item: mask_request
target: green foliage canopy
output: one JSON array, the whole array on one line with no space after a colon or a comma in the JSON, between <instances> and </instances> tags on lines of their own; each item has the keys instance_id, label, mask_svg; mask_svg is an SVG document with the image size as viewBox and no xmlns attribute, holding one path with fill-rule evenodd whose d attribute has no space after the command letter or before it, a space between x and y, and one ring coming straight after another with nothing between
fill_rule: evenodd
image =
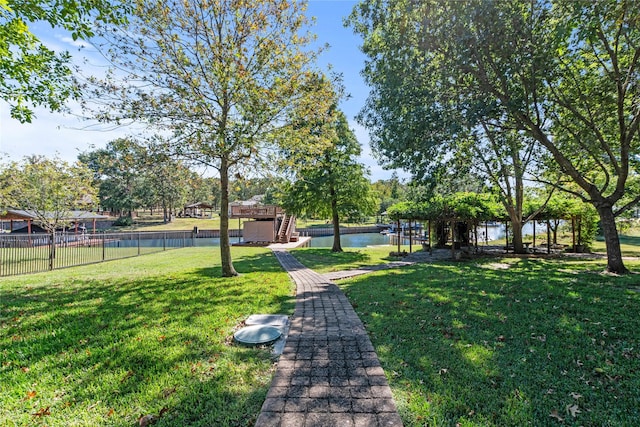
<instances>
[{"instance_id":1,"label":"green foliage canopy","mask_svg":"<svg viewBox=\"0 0 640 427\"><path fill-rule=\"evenodd\" d=\"M69 211L75 209L86 208L94 204L95 189L92 184L91 171L81 164L70 164L57 158L49 159L39 156L26 157L22 162L12 162L0 171L0 185L3 195L3 202L6 207L12 207L31 211L36 217L35 222L47 231L52 232L58 228L69 224Z\"/></svg>"},{"instance_id":2,"label":"green foliage canopy","mask_svg":"<svg viewBox=\"0 0 640 427\"><path fill-rule=\"evenodd\" d=\"M537 152L553 160L547 165L570 179L582 190L578 193L598 210L607 246L608 268L611 272L625 273L614 216L639 201L638 193L627 198L629 178L637 174L636 158L640 152L640 93L637 89L640 75L640 6L639 2L608 0L585 2L569 0L504 1L464 0L447 2L399 0L364 0L356 6L349 22L364 38L363 50L370 57L363 74L373 89L360 119L369 128L376 151L394 165L408 167L419 176L432 173L455 151L456 143L488 121L503 129L518 132L535 142Z\"/></svg>"},{"instance_id":3,"label":"green foliage canopy","mask_svg":"<svg viewBox=\"0 0 640 427\"><path fill-rule=\"evenodd\" d=\"M94 97L86 104L98 120L112 123L135 122L142 123L154 133L170 137L168 147L173 155L217 169L220 176L221 245L223 276L235 276L228 237L229 217L228 213L230 176L244 167L256 168L263 165L267 153L275 151L277 147L309 142L301 135L307 128L293 126L302 117L311 117L324 114L333 98L333 88L316 66L318 50L311 45L314 37L308 31L308 20L304 12L307 3L290 0L227 0L211 2L168 2L156 0L136 0L126 28L100 28L99 34L105 42L100 47L116 68L104 80L90 80L95 86Z\"/></svg>"},{"instance_id":4,"label":"green foliage canopy","mask_svg":"<svg viewBox=\"0 0 640 427\"><path fill-rule=\"evenodd\" d=\"M70 32L73 39L87 39L94 35L94 22L105 22L118 25L126 21L127 6L117 1L97 0L22 1L18 0L0 0L0 98L10 105L11 117L22 122L31 122L33 118L33 107L44 106L56 112L62 109L67 98L79 96L78 88L73 81L73 73L70 65L71 57L68 52L57 53L51 49L30 30L29 25L39 21L48 22L53 27L60 27Z\"/></svg>"},{"instance_id":5,"label":"green foliage canopy","mask_svg":"<svg viewBox=\"0 0 640 427\"><path fill-rule=\"evenodd\" d=\"M286 186L282 196L280 197L282 206L289 212L302 216L328 218L332 218L335 212L341 218L359 219L374 213L376 207L375 198L364 166L357 161L361 148L343 113L338 111L334 121L330 126L332 130L329 137L330 145L326 146L321 154L317 156L310 153L302 157L300 150L296 154L295 180Z\"/></svg>"},{"instance_id":6,"label":"green foliage canopy","mask_svg":"<svg viewBox=\"0 0 640 427\"><path fill-rule=\"evenodd\" d=\"M493 220L505 218L506 214L500 203L496 201L495 197L490 194L481 194L466 192L458 192L447 196L439 195L433 196L430 200L421 202L401 202L390 207L387 212L390 218L394 220L399 220L403 219L412 220L444 220L479 221Z\"/></svg>"}]
</instances>

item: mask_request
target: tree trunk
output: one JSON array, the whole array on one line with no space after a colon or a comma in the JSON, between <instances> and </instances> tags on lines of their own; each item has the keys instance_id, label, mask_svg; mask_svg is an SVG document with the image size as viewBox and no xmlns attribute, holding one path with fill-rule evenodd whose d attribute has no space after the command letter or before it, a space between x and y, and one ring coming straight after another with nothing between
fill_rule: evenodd
<instances>
[{"instance_id":1,"label":"tree trunk","mask_svg":"<svg viewBox=\"0 0 640 427\"><path fill-rule=\"evenodd\" d=\"M163 200L162 204L163 208L163 220L164 224L167 224L169 222L168 213L168 209L166 204L164 200Z\"/></svg>"},{"instance_id":2,"label":"tree trunk","mask_svg":"<svg viewBox=\"0 0 640 427\"><path fill-rule=\"evenodd\" d=\"M222 156L220 168L220 184L221 192L220 215L220 248L222 272L222 277L231 277L239 275L234 268L231 257L229 233L229 175L228 177L229 170L228 159Z\"/></svg>"},{"instance_id":3,"label":"tree trunk","mask_svg":"<svg viewBox=\"0 0 640 427\"><path fill-rule=\"evenodd\" d=\"M524 249L522 229L523 225L520 219L515 221L512 218L511 222L512 226L512 241L514 248L514 253L519 254L527 253Z\"/></svg>"},{"instance_id":4,"label":"tree trunk","mask_svg":"<svg viewBox=\"0 0 640 427\"><path fill-rule=\"evenodd\" d=\"M615 221L615 217L613 213L613 207L604 205L606 206L596 206L599 215L606 245L607 259L607 271L618 274L624 274L629 272L624 265L621 252L620 243Z\"/></svg>"},{"instance_id":5,"label":"tree trunk","mask_svg":"<svg viewBox=\"0 0 640 427\"><path fill-rule=\"evenodd\" d=\"M512 242L514 249L514 254L521 254L525 253L522 236L522 215L517 213L515 208L507 209L509 216L512 228Z\"/></svg>"},{"instance_id":6,"label":"tree trunk","mask_svg":"<svg viewBox=\"0 0 640 427\"><path fill-rule=\"evenodd\" d=\"M340 224L338 211L337 204L337 198L336 191L332 185L330 188L331 206L334 236L333 243L332 252L344 252L341 246L340 233Z\"/></svg>"}]
</instances>

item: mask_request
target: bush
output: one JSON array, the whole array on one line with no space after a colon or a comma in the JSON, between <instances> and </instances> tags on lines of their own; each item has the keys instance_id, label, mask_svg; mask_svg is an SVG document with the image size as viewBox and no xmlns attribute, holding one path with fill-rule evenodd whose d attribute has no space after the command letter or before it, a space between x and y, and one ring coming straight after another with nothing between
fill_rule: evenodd
<instances>
[{"instance_id":1,"label":"bush","mask_svg":"<svg viewBox=\"0 0 640 427\"><path fill-rule=\"evenodd\" d=\"M119 217L113 224L113 226L131 226L133 223L133 219L129 216L122 216L124 217Z\"/></svg>"}]
</instances>

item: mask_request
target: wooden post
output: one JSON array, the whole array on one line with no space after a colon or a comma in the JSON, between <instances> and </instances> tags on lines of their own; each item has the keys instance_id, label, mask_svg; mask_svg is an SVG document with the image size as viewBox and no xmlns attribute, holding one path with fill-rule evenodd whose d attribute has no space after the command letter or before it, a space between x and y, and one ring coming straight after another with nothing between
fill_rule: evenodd
<instances>
[{"instance_id":1,"label":"wooden post","mask_svg":"<svg viewBox=\"0 0 640 427\"><path fill-rule=\"evenodd\" d=\"M474 231L475 251L477 254L478 248L478 236L477 232L478 226L477 222L478 221L474 222Z\"/></svg>"},{"instance_id":2,"label":"wooden post","mask_svg":"<svg viewBox=\"0 0 640 427\"><path fill-rule=\"evenodd\" d=\"M509 243L508 236L508 223L509 222L505 221L505 247L507 254L508 252L508 241Z\"/></svg>"},{"instance_id":3,"label":"wooden post","mask_svg":"<svg viewBox=\"0 0 640 427\"><path fill-rule=\"evenodd\" d=\"M489 223L485 222L485 246L488 246L488 224Z\"/></svg>"},{"instance_id":4,"label":"wooden post","mask_svg":"<svg viewBox=\"0 0 640 427\"><path fill-rule=\"evenodd\" d=\"M411 220L410 218L408 223L409 239L409 253L412 253L412 233Z\"/></svg>"},{"instance_id":5,"label":"wooden post","mask_svg":"<svg viewBox=\"0 0 640 427\"><path fill-rule=\"evenodd\" d=\"M398 250L398 255L400 255L401 247L401 242L400 244L401 236L400 223L400 219L398 219L397 222L397 236L398 242L397 240Z\"/></svg>"},{"instance_id":6,"label":"wooden post","mask_svg":"<svg viewBox=\"0 0 640 427\"><path fill-rule=\"evenodd\" d=\"M533 221L533 242L532 247L535 248L536 244L536 222L535 220L531 220Z\"/></svg>"},{"instance_id":7,"label":"wooden post","mask_svg":"<svg viewBox=\"0 0 640 427\"><path fill-rule=\"evenodd\" d=\"M581 227L582 221L581 217L578 217L577 220L577 229L578 227L577 236L577 242L582 242L582 237L581 233L582 225ZM581 248L581 252L583 251ZM582 243L577 243L580 244Z\"/></svg>"},{"instance_id":8,"label":"wooden post","mask_svg":"<svg viewBox=\"0 0 640 427\"><path fill-rule=\"evenodd\" d=\"M451 239L452 245L451 243L452 256L452 260L455 260L455 231L454 226L455 228L455 223L452 219L450 222L451 234Z\"/></svg>"},{"instance_id":9,"label":"wooden post","mask_svg":"<svg viewBox=\"0 0 640 427\"><path fill-rule=\"evenodd\" d=\"M550 222L551 221L547 220L547 253L550 254L551 239L550 232Z\"/></svg>"},{"instance_id":10,"label":"wooden post","mask_svg":"<svg viewBox=\"0 0 640 427\"><path fill-rule=\"evenodd\" d=\"M572 216L571 221L572 219L572 236L573 252L576 253L577 251L576 243L575 222L575 216Z\"/></svg>"},{"instance_id":11,"label":"wooden post","mask_svg":"<svg viewBox=\"0 0 640 427\"><path fill-rule=\"evenodd\" d=\"M431 234L431 222L432 221L428 220L428 233L429 251L431 255L432 253Z\"/></svg>"}]
</instances>

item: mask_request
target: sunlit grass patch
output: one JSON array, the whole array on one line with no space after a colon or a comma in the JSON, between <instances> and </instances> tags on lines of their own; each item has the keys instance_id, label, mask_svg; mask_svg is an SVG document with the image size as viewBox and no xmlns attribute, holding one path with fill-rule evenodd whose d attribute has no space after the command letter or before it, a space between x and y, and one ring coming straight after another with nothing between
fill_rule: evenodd
<instances>
[{"instance_id":1,"label":"sunlit grass patch","mask_svg":"<svg viewBox=\"0 0 640 427\"><path fill-rule=\"evenodd\" d=\"M400 260L400 258L389 256L389 252L396 250L392 247L371 247L366 248L345 248L343 252L332 252L327 248L301 248L291 252L301 263L308 267L320 273L353 269L364 266L383 264Z\"/></svg>"},{"instance_id":2,"label":"sunlit grass patch","mask_svg":"<svg viewBox=\"0 0 640 427\"><path fill-rule=\"evenodd\" d=\"M190 248L125 260L3 280L0 290L0 403L0 425L88 425L131 426L143 415L158 415L157 425L250 425L257 415L267 392L273 369L273 361L269 350L236 346L230 339L235 327L251 313L291 313L293 309L293 284L269 251L255 248L234 249L235 267L242 274L235 278L220 278L218 248Z\"/></svg>"},{"instance_id":3,"label":"sunlit grass patch","mask_svg":"<svg viewBox=\"0 0 640 427\"><path fill-rule=\"evenodd\" d=\"M605 269L602 261L488 259L465 262L416 265L355 278L340 283L367 328L388 377L405 426L459 425L463 426L568 425L633 425L640 416L640 321L636 315L640 304L636 275L620 277L595 273ZM509 265L508 269L494 268L496 263Z\"/></svg>"}]
</instances>

